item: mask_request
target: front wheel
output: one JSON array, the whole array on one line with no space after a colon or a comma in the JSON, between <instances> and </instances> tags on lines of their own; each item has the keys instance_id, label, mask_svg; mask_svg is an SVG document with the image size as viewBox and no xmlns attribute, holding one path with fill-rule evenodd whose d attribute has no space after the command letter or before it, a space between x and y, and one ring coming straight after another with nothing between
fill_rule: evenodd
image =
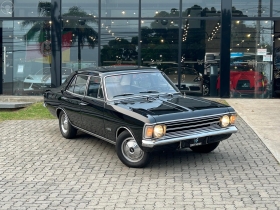
<instances>
[{"instance_id":1,"label":"front wheel","mask_svg":"<svg viewBox=\"0 0 280 210\"><path fill-rule=\"evenodd\" d=\"M70 139L75 137L76 135L77 129L72 126L69 121L67 116L64 111L61 111L59 115L59 125L61 133L64 138Z\"/></svg>"},{"instance_id":2,"label":"front wheel","mask_svg":"<svg viewBox=\"0 0 280 210\"><path fill-rule=\"evenodd\" d=\"M116 144L116 151L119 158L122 162L124 164L129 167L137 168L141 168L144 167L150 162L151 158L151 154L142 150L139 146L136 141L131 135L128 131L125 131L121 133L117 139Z\"/></svg>"},{"instance_id":3,"label":"front wheel","mask_svg":"<svg viewBox=\"0 0 280 210\"><path fill-rule=\"evenodd\" d=\"M191 147L190 148L193 152L202 153L209 153L216 149L218 146L220 142L214 142L214 143L203 145Z\"/></svg>"}]
</instances>

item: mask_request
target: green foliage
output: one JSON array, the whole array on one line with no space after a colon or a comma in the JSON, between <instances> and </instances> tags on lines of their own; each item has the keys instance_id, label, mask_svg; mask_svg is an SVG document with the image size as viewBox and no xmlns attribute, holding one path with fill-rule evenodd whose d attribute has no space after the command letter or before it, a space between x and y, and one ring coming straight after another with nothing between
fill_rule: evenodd
<instances>
[{"instance_id":1,"label":"green foliage","mask_svg":"<svg viewBox=\"0 0 280 210\"><path fill-rule=\"evenodd\" d=\"M42 104L43 103L35 103L25 108L9 110L10 109L0 109L0 123L1 121L10 120L27 120L52 119L56 119L50 113Z\"/></svg>"},{"instance_id":2,"label":"green foliage","mask_svg":"<svg viewBox=\"0 0 280 210\"><path fill-rule=\"evenodd\" d=\"M70 32L73 34L72 40L71 41L72 45L77 42L81 47L86 46L90 48L94 48L97 43L98 39L98 33L91 27L90 23L96 23L96 21L92 15L88 14L80 8L76 6L72 6L74 7L69 8L68 12L61 15L65 18L63 22L63 29L62 33L64 34ZM49 20L45 21L38 20L27 20L23 21L21 27L26 28L27 26L31 26L31 27L23 37L26 42L33 41L40 43L46 40L50 40L51 37L50 32L52 23ZM49 17L50 19L51 14L50 9L52 5L48 2L39 2L37 10L39 17ZM66 21L67 17L78 17L81 19L70 19ZM86 17L88 19L82 19Z\"/></svg>"}]
</instances>

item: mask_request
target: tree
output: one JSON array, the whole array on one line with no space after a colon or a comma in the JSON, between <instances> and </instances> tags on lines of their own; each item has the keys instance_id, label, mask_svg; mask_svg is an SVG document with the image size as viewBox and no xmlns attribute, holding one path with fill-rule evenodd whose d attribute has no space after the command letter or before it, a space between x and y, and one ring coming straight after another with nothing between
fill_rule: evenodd
<instances>
[{"instance_id":1,"label":"tree","mask_svg":"<svg viewBox=\"0 0 280 210\"><path fill-rule=\"evenodd\" d=\"M89 25L92 23L96 23L96 22L93 16L88 14L77 6L72 6L74 7L69 8L68 12L63 14L62 35L62 45L74 45L77 41L78 47L78 55L79 69L81 66L81 50L84 46L88 46L90 48L94 48L98 42L98 33ZM38 43L40 43L51 39L50 33L51 29L51 21L47 20L48 21L26 20L22 22L22 29L28 26L32 26L31 27L24 36L24 40L27 42L32 40ZM37 10L39 17L50 17L51 13L51 2L39 2ZM67 20L67 17L79 17L79 19L71 19Z\"/></svg>"},{"instance_id":2,"label":"tree","mask_svg":"<svg viewBox=\"0 0 280 210\"><path fill-rule=\"evenodd\" d=\"M104 45L102 50L101 51L101 59L102 65L110 65L115 63L115 61L123 62L127 64L134 64L134 66L137 62L137 58L138 54L136 50L136 47L138 43L137 40L133 39L130 43L129 41L125 39L118 38L116 39L110 40L107 45Z\"/></svg>"}]
</instances>

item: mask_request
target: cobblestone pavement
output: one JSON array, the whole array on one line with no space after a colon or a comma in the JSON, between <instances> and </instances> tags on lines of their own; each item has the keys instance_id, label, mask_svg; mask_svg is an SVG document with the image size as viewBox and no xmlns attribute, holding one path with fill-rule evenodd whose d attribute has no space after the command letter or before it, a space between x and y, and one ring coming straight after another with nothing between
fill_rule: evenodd
<instances>
[{"instance_id":1,"label":"cobblestone pavement","mask_svg":"<svg viewBox=\"0 0 280 210\"><path fill-rule=\"evenodd\" d=\"M57 120L14 121L7 121L0 123L1 132L0 137L0 209L92 209L245 209L280 209L280 166L269 151L246 123L240 117L237 122L239 132L224 142L213 152L209 154L196 154L189 150L165 153L156 153L154 159L148 167L143 169L128 168L119 161L113 145L84 134L80 133L76 139L70 140L65 139L60 135Z\"/></svg>"}]
</instances>

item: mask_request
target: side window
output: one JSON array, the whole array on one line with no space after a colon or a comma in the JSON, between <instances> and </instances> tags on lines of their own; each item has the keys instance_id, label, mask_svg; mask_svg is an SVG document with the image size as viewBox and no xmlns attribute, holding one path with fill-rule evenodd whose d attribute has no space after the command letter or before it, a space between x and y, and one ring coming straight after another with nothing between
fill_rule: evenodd
<instances>
[{"instance_id":1,"label":"side window","mask_svg":"<svg viewBox=\"0 0 280 210\"><path fill-rule=\"evenodd\" d=\"M87 81L88 77L86 76L81 75L77 75L76 81L75 85L74 90L73 92L80 95L84 95L86 88Z\"/></svg>"},{"instance_id":2,"label":"side window","mask_svg":"<svg viewBox=\"0 0 280 210\"><path fill-rule=\"evenodd\" d=\"M74 89L76 81L76 76L72 79L71 83L67 88L68 91L73 92L74 92Z\"/></svg>"},{"instance_id":3,"label":"side window","mask_svg":"<svg viewBox=\"0 0 280 210\"><path fill-rule=\"evenodd\" d=\"M90 79L87 92L87 96L88 96L96 98L103 98L103 92L101 86L101 79L100 77L92 76Z\"/></svg>"}]
</instances>

